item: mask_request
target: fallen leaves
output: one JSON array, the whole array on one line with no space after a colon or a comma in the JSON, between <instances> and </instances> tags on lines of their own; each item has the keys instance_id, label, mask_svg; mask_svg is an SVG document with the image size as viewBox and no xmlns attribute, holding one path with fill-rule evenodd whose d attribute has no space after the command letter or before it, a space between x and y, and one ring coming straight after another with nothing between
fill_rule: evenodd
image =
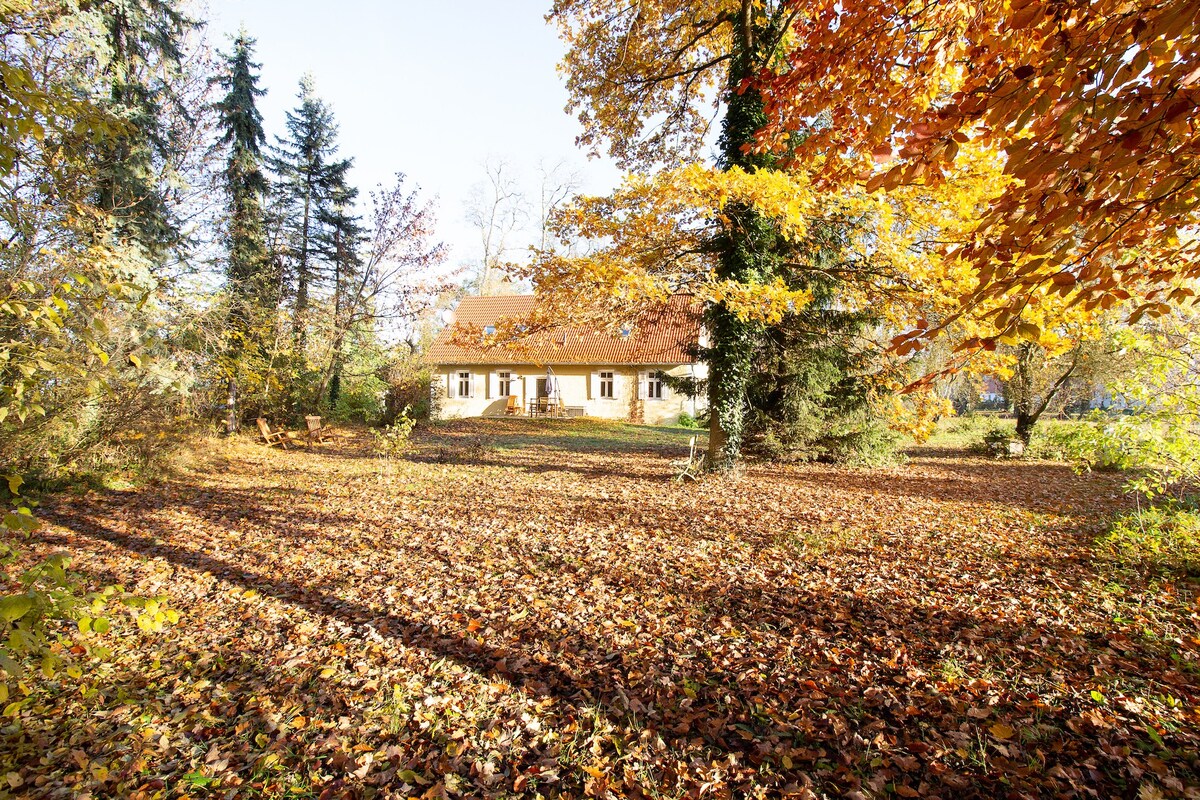
<instances>
[{"instance_id":1,"label":"fallen leaves","mask_svg":"<svg viewBox=\"0 0 1200 800\"><path fill-rule=\"evenodd\" d=\"M590 423L506 420L452 423L419 440L412 456L381 477L363 439L287 454L236 444L213 467L137 492L101 494L48 509L44 546L74 550L140 594L167 595L182 618L162 631L127 631L111 663L44 696L26 695L0 732L0 772L45 796L308 796L699 795L888 796L1123 795L1147 785L1169 798L1196 784L1197 612L1192 585L1113 575L1089 550L1105 511L1120 502L1118 476L1077 476L1057 465L921 456L905 467L871 472L811 466L749 466L741 476L683 486L672 482L670 462L687 444L673 432Z\"/></svg>"}]
</instances>

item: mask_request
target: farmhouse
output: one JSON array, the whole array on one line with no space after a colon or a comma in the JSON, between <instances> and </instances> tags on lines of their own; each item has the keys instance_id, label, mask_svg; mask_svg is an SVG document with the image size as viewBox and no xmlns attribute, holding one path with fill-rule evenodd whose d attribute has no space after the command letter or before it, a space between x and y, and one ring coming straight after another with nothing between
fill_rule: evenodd
<instances>
[{"instance_id":1,"label":"farmhouse","mask_svg":"<svg viewBox=\"0 0 1200 800\"><path fill-rule=\"evenodd\" d=\"M519 348L491 347L465 347L451 343L452 329L443 330L429 351L429 362L435 366L434 392L439 418L515 415L584 416L657 424L675 424L683 413L694 415L703 409L702 400L691 398L672 387L670 377L703 379L706 368L693 354L702 334L699 306L690 296L677 295L659 308L642 316L631 328L618 335L570 326L531 335ZM456 309L454 323L476 326L486 332L501 319L525 317L535 308L536 296L487 296L465 298Z\"/></svg>"}]
</instances>

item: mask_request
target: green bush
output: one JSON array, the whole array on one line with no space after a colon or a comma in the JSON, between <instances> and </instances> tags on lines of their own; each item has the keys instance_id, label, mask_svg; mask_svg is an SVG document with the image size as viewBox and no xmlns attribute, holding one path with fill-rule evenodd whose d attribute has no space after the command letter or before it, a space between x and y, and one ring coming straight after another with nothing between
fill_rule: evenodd
<instances>
[{"instance_id":1,"label":"green bush","mask_svg":"<svg viewBox=\"0 0 1200 800\"><path fill-rule=\"evenodd\" d=\"M696 418L689 413L685 412L680 414L678 424L681 427L691 429L695 429L700 427Z\"/></svg>"},{"instance_id":2,"label":"green bush","mask_svg":"<svg viewBox=\"0 0 1200 800\"><path fill-rule=\"evenodd\" d=\"M831 437L820 442L822 450L819 460L831 463L873 468L894 465L904 460L898 449L899 435L881 426L869 425L861 428L847 431L838 436Z\"/></svg>"},{"instance_id":3,"label":"green bush","mask_svg":"<svg viewBox=\"0 0 1200 800\"><path fill-rule=\"evenodd\" d=\"M1061 440L1064 459L1073 462L1081 469L1113 469L1131 472L1135 475L1127 485L1130 490L1150 496L1178 493L1200 480L1200 438L1190 425L1176 418L1144 414L1113 416L1096 411Z\"/></svg>"},{"instance_id":4,"label":"green bush","mask_svg":"<svg viewBox=\"0 0 1200 800\"><path fill-rule=\"evenodd\" d=\"M993 426L984 433L981 444L976 449L987 455L995 457L1005 457L1009 455L1011 446L1017 439L1014 432L998 426Z\"/></svg>"},{"instance_id":5,"label":"green bush","mask_svg":"<svg viewBox=\"0 0 1200 800\"><path fill-rule=\"evenodd\" d=\"M1122 565L1144 567L1191 576L1200 576L1200 515L1194 503L1170 501L1141 508L1134 512L1118 517L1108 534L1097 541L1097 550Z\"/></svg>"},{"instance_id":6,"label":"green bush","mask_svg":"<svg viewBox=\"0 0 1200 800\"><path fill-rule=\"evenodd\" d=\"M399 457L409 449L411 433L416 423L415 418L409 414L410 408L405 408L396 418L392 424L371 431L374 439L373 450L379 458L387 460Z\"/></svg>"},{"instance_id":7,"label":"green bush","mask_svg":"<svg viewBox=\"0 0 1200 800\"><path fill-rule=\"evenodd\" d=\"M335 420L345 422L353 421L371 425L378 423L384 417L386 396L390 388L387 383L374 375L369 375L344 385L332 414Z\"/></svg>"}]
</instances>

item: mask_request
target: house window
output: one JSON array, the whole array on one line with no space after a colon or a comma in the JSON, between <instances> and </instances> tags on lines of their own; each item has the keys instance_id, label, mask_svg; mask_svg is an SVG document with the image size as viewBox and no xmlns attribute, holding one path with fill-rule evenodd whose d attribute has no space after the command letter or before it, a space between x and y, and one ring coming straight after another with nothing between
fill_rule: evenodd
<instances>
[{"instance_id":1,"label":"house window","mask_svg":"<svg viewBox=\"0 0 1200 800\"><path fill-rule=\"evenodd\" d=\"M471 372L463 371L457 373L458 377L458 396L462 398L467 398L471 396Z\"/></svg>"},{"instance_id":2,"label":"house window","mask_svg":"<svg viewBox=\"0 0 1200 800\"><path fill-rule=\"evenodd\" d=\"M513 394L512 389L512 379L511 372L506 371L502 371L498 373L498 384L499 396L505 397Z\"/></svg>"},{"instance_id":3,"label":"house window","mask_svg":"<svg viewBox=\"0 0 1200 800\"><path fill-rule=\"evenodd\" d=\"M663 373L659 371L651 371L647 377L647 397L650 399L663 399Z\"/></svg>"},{"instance_id":4,"label":"house window","mask_svg":"<svg viewBox=\"0 0 1200 800\"><path fill-rule=\"evenodd\" d=\"M485 335L490 336L496 334L496 327L493 325L487 325L484 329Z\"/></svg>"},{"instance_id":5,"label":"house window","mask_svg":"<svg viewBox=\"0 0 1200 800\"><path fill-rule=\"evenodd\" d=\"M612 399L615 397L614 388L614 372L610 371L603 371L599 373L599 396L603 399Z\"/></svg>"}]
</instances>

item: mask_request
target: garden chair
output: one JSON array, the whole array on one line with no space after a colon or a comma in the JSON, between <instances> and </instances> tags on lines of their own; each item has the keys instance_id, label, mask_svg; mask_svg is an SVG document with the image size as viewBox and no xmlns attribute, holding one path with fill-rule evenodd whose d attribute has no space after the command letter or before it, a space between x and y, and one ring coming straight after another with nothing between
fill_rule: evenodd
<instances>
[{"instance_id":1,"label":"garden chair","mask_svg":"<svg viewBox=\"0 0 1200 800\"><path fill-rule=\"evenodd\" d=\"M689 444L689 456L685 459L671 462L672 466L679 470L675 479L680 482L687 480L695 481L699 479L700 472L703 465L704 455L704 450L698 451L696 447L696 436L691 436Z\"/></svg>"},{"instance_id":2,"label":"garden chair","mask_svg":"<svg viewBox=\"0 0 1200 800\"><path fill-rule=\"evenodd\" d=\"M322 425L322 417L315 415L306 415L305 419L307 427L307 443L310 448L314 440L319 443L323 443L326 437L332 434L329 427Z\"/></svg>"},{"instance_id":3,"label":"garden chair","mask_svg":"<svg viewBox=\"0 0 1200 800\"><path fill-rule=\"evenodd\" d=\"M280 445L282 449L287 450L287 435L286 431L272 431L266 419L259 417L257 421L258 428L268 446Z\"/></svg>"},{"instance_id":4,"label":"garden chair","mask_svg":"<svg viewBox=\"0 0 1200 800\"><path fill-rule=\"evenodd\" d=\"M505 409L505 415L520 415L521 409L517 395L508 395L507 402Z\"/></svg>"}]
</instances>

